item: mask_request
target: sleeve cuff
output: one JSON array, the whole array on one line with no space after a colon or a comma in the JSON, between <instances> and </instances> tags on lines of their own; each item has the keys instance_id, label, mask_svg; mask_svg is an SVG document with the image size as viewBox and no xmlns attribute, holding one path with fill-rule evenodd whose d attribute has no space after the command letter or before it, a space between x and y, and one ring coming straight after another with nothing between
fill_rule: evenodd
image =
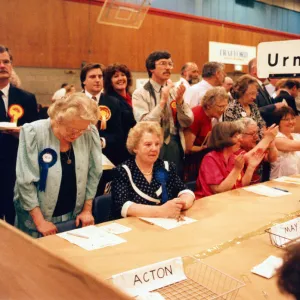
<instances>
[{"instance_id":1,"label":"sleeve cuff","mask_svg":"<svg viewBox=\"0 0 300 300\"><path fill-rule=\"evenodd\" d=\"M192 195L194 198L195 201L195 196L194 192L188 189L184 189L186 190L183 190L178 193L178 197L179 197L184 194L186 193Z\"/></svg>"},{"instance_id":2,"label":"sleeve cuff","mask_svg":"<svg viewBox=\"0 0 300 300\"><path fill-rule=\"evenodd\" d=\"M131 201L128 201L124 203L121 210L121 216L125 218L126 216L127 218L127 214L129 207L133 204L135 203Z\"/></svg>"},{"instance_id":3,"label":"sleeve cuff","mask_svg":"<svg viewBox=\"0 0 300 300\"><path fill-rule=\"evenodd\" d=\"M106 142L105 138L101 137L100 138L102 146L102 148L103 150L106 146Z\"/></svg>"}]
</instances>

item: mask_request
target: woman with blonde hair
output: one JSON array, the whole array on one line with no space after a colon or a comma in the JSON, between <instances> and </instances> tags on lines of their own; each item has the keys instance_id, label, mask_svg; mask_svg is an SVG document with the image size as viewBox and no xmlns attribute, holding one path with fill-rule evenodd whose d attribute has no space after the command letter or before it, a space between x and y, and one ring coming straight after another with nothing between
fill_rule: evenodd
<instances>
[{"instance_id":1,"label":"woman with blonde hair","mask_svg":"<svg viewBox=\"0 0 300 300\"><path fill-rule=\"evenodd\" d=\"M14 200L16 211L16 226L23 231L34 237L46 236L57 233L56 223L69 220L76 219L76 226L86 226L94 224L94 219L91 212L93 199L96 193L101 174L101 152L99 134L94 124L98 122L99 111L96 103L92 101L82 93L75 93L68 98L57 100L50 106L48 113L50 118L46 120L41 120L24 125L21 130L16 171L17 175Z\"/></svg>"},{"instance_id":2,"label":"woman with blonde hair","mask_svg":"<svg viewBox=\"0 0 300 300\"><path fill-rule=\"evenodd\" d=\"M118 166L116 176L112 184L113 210L115 218L131 216L147 217L180 218L182 211L191 207L195 198L194 193L185 186L177 174L175 164L164 161L158 158L163 142L163 133L159 123L151 121L143 121L138 123L130 130L127 141L127 150L135 156Z\"/></svg>"}]
</instances>

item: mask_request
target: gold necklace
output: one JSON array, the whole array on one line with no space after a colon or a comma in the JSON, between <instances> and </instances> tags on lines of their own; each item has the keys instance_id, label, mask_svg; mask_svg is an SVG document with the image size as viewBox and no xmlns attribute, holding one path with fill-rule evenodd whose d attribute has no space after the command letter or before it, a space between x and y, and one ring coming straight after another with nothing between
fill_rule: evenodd
<instances>
[{"instance_id":1,"label":"gold necklace","mask_svg":"<svg viewBox=\"0 0 300 300\"><path fill-rule=\"evenodd\" d=\"M69 166L72 162L72 160L70 159L72 147L71 145L70 148L67 154L67 152L63 152L66 154L67 158L67 164L69 164Z\"/></svg>"},{"instance_id":2,"label":"gold necklace","mask_svg":"<svg viewBox=\"0 0 300 300\"><path fill-rule=\"evenodd\" d=\"M138 164L136 160L135 159L136 164L140 170L143 175L152 175L153 171L153 166L150 171L146 172L142 169L141 168Z\"/></svg>"}]
</instances>

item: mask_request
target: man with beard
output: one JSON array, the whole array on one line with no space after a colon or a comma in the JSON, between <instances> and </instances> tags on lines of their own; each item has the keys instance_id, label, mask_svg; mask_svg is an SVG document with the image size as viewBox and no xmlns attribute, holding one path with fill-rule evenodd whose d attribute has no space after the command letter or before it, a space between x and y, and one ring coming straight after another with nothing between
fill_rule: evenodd
<instances>
[{"instance_id":1,"label":"man with beard","mask_svg":"<svg viewBox=\"0 0 300 300\"><path fill-rule=\"evenodd\" d=\"M185 86L186 90L191 86L199 82L199 70L197 64L193 62L188 62L182 66L181 71L181 76L180 80L176 83L176 87L178 87L181 83Z\"/></svg>"},{"instance_id":2,"label":"man with beard","mask_svg":"<svg viewBox=\"0 0 300 300\"><path fill-rule=\"evenodd\" d=\"M198 83L194 85L185 93L184 97L184 101L192 108L201 105L201 101L206 92L210 89L217 86L221 86L223 83L226 75L223 64L216 62L209 62L204 64L202 71L202 80Z\"/></svg>"},{"instance_id":3,"label":"man with beard","mask_svg":"<svg viewBox=\"0 0 300 300\"><path fill-rule=\"evenodd\" d=\"M7 47L0 45L0 122L14 122L18 127L31 122L37 120L37 106L36 99L34 95L18 88L11 84L10 80L12 73L12 56ZM12 225L14 224L15 214L13 199L14 187L16 179L16 162L19 139L18 140L20 127L0 132L0 190L1 194L0 199L0 218L4 219Z\"/></svg>"},{"instance_id":4,"label":"man with beard","mask_svg":"<svg viewBox=\"0 0 300 300\"><path fill-rule=\"evenodd\" d=\"M178 174L183 176L183 161L185 146L185 142L183 132L183 128L190 126L193 121L193 114L189 106L183 100L183 95L185 91L185 87L181 84L176 91L173 87L173 84L169 81L173 64L170 53L163 51L155 51L150 54L146 60L146 66L149 76L149 80L145 85L134 92L132 97L133 103L133 112L137 122L144 121L154 121L159 122L163 129L164 133L164 138L163 145L160 152L160 158L167 161L174 162L177 167Z\"/></svg>"}]
</instances>

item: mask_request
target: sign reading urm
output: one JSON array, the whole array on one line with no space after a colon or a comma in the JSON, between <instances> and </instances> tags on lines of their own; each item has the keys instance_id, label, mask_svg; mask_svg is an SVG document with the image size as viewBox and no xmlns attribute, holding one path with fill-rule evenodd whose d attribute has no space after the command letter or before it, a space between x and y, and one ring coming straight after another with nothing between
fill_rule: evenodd
<instances>
[{"instance_id":1,"label":"sign reading urm","mask_svg":"<svg viewBox=\"0 0 300 300\"><path fill-rule=\"evenodd\" d=\"M300 40L287 40L289 41L268 42L260 43L258 46L257 56L258 76L259 78L278 77L300 77Z\"/></svg>"},{"instance_id":2,"label":"sign reading urm","mask_svg":"<svg viewBox=\"0 0 300 300\"><path fill-rule=\"evenodd\" d=\"M228 64L247 65L250 60L255 57L256 57L256 47L233 44L214 42L209 42L209 61L214 61L222 63Z\"/></svg>"}]
</instances>

